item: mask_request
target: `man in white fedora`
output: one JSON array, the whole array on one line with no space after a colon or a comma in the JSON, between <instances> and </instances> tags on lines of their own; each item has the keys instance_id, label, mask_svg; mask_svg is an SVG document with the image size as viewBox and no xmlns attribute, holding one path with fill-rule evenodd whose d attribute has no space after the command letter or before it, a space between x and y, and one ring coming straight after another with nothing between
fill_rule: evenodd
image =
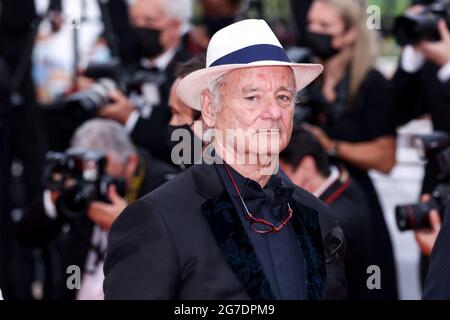
<instances>
[{"instance_id":1,"label":"man in white fedora","mask_svg":"<svg viewBox=\"0 0 450 320\"><path fill-rule=\"evenodd\" d=\"M104 283L105 297L109 299L306 299L344 298L346 290L343 262L344 238L329 208L309 193L281 179L277 172L278 153L288 145L292 131L295 94L316 78L323 71L320 65L295 64L290 62L278 40L264 20L244 20L231 25L217 32L212 38L208 47L206 68L190 74L179 83L178 96L187 105L202 112L204 125L213 130L208 156L203 163L193 166L182 174L129 206L114 223L110 232L109 247L104 269L106 278ZM244 143L235 143L235 138L243 139Z\"/></svg>"}]
</instances>

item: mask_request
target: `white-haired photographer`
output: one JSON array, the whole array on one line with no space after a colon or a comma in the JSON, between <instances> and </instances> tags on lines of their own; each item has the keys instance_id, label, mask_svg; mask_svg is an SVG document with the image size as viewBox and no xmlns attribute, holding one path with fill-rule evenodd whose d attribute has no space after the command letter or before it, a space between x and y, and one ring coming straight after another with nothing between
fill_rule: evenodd
<instances>
[{"instance_id":1,"label":"white-haired photographer","mask_svg":"<svg viewBox=\"0 0 450 320\"><path fill-rule=\"evenodd\" d=\"M50 275L44 283L44 295L42 299L68 300L75 299L89 300L94 299L103 299L103 262L108 243L107 236L111 225L128 204L157 187L168 179L166 174L174 173L165 164L151 158L149 154L135 148L123 126L111 120L97 118L86 122L76 130L71 142L71 148L62 153L51 153L48 157L48 163L45 176L46 188L43 194L25 214L17 226L18 243L27 248L41 248L49 259L44 261L45 272ZM78 275L71 272L68 270L78 270Z\"/></svg>"},{"instance_id":2,"label":"white-haired photographer","mask_svg":"<svg viewBox=\"0 0 450 320\"><path fill-rule=\"evenodd\" d=\"M390 95L391 99L390 106L391 116L394 126L398 127L414 119L427 115L431 116L434 131L440 131L450 134L450 67L450 1L445 1L431 1L431 4L425 5L412 6L404 15L396 19L394 31L397 41L403 48L399 66L390 84ZM437 159L430 159L426 165L421 194L431 194L438 184L439 168ZM428 267L428 260L426 254L431 251L428 245L430 234L420 234L417 239L423 253L420 263L421 281L425 279Z\"/></svg>"},{"instance_id":3,"label":"white-haired photographer","mask_svg":"<svg viewBox=\"0 0 450 320\"><path fill-rule=\"evenodd\" d=\"M144 73L151 75L152 81L148 80L143 81L136 89L129 92L123 92L119 90L115 90L110 93L111 103L98 110L98 116L115 120L125 126L135 144L147 149L150 153L166 160L170 160L170 152L167 146L167 130L170 114L167 104L169 97L170 87L175 79L174 74L176 63L187 61L191 57L184 42L188 42L189 25L192 12L192 0L173 0L169 1L157 0L134 0L129 2L129 20L131 25L130 36L134 45L136 57L127 68L131 74Z\"/></svg>"}]
</instances>

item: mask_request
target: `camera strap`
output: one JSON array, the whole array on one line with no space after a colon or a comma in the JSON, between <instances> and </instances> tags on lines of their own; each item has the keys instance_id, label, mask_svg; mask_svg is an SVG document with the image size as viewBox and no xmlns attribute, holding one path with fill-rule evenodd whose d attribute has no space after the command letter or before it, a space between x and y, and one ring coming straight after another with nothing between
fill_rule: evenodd
<instances>
[{"instance_id":1,"label":"camera strap","mask_svg":"<svg viewBox=\"0 0 450 320\"><path fill-rule=\"evenodd\" d=\"M139 154L139 164L135 174L132 179L130 184L127 189L126 195L126 199L128 203L130 203L134 201L138 198L146 173L146 165L144 159Z\"/></svg>"}]
</instances>

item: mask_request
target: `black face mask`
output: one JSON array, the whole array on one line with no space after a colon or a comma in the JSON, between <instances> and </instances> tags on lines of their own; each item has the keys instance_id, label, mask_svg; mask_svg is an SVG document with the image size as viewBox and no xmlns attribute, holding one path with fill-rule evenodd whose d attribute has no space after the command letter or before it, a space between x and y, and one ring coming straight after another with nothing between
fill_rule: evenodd
<instances>
[{"instance_id":1,"label":"black face mask","mask_svg":"<svg viewBox=\"0 0 450 320\"><path fill-rule=\"evenodd\" d=\"M161 54L164 50L160 42L161 30L154 29L148 28L133 28L132 32L138 55L143 58L152 58L156 57Z\"/></svg>"},{"instance_id":2,"label":"black face mask","mask_svg":"<svg viewBox=\"0 0 450 320\"><path fill-rule=\"evenodd\" d=\"M334 48L332 45L333 36L332 35L316 33L312 32L308 32L307 37L307 43L313 54L322 60L327 60L338 54L340 50Z\"/></svg>"}]
</instances>

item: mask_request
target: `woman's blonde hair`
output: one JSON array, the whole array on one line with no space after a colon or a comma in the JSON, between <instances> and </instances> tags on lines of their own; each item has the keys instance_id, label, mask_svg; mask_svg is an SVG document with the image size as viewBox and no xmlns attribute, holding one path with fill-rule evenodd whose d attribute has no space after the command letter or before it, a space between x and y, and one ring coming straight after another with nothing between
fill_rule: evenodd
<instances>
[{"instance_id":1,"label":"woman's blonde hair","mask_svg":"<svg viewBox=\"0 0 450 320\"><path fill-rule=\"evenodd\" d=\"M357 32L357 37L353 46L353 51L351 55L350 70L350 86L349 90L351 102L355 97L368 72L374 67L378 54L378 36L376 30L370 30L367 24L367 0L315 0L317 1L321 1L335 8L344 21L346 30L353 28L355 28Z\"/></svg>"}]
</instances>

